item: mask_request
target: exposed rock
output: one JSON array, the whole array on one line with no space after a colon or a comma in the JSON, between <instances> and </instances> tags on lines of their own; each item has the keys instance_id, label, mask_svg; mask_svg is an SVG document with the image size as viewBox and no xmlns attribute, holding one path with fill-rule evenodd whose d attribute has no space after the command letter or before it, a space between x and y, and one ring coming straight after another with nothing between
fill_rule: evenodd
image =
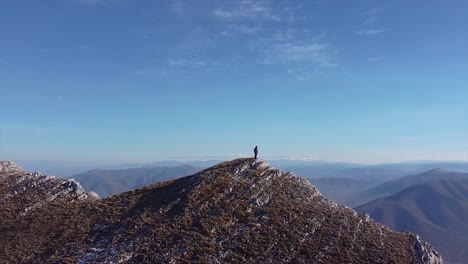
<instances>
[{"instance_id":1,"label":"exposed rock","mask_svg":"<svg viewBox=\"0 0 468 264\"><path fill-rule=\"evenodd\" d=\"M13 162L5 162L0 162L0 192L2 205L5 206L11 205L16 208L16 212L23 216L38 208L42 207L45 204L57 199L66 202L71 202L88 199L97 199L96 193L87 193L77 181L60 179L50 175L42 175L40 172L28 173Z\"/></svg>"},{"instance_id":2,"label":"exposed rock","mask_svg":"<svg viewBox=\"0 0 468 264\"><path fill-rule=\"evenodd\" d=\"M3 175L7 174L11 174L15 173L15 174L24 172L25 171L14 162L6 161L0 161L0 174L4 174Z\"/></svg>"},{"instance_id":3,"label":"exposed rock","mask_svg":"<svg viewBox=\"0 0 468 264\"><path fill-rule=\"evenodd\" d=\"M426 263L442 263L440 254L433 249L431 245L430 245L426 242L421 240L419 236L411 233L408 233L411 239L414 240L414 244L413 249L417 251L420 257L421 262Z\"/></svg>"}]
</instances>

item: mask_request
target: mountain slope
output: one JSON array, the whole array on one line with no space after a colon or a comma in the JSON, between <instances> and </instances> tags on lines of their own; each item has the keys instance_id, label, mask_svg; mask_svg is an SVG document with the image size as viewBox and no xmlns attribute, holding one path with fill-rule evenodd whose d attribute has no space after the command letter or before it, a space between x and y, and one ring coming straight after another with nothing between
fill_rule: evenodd
<instances>
[{"instance_id":1,"label":"mountain slope","mask_svg":"<svg viewBox=\"0 0 468 264\"><path fill-rule=\"evenodd\" d=\"M394 230L407 230L417 233L422 237L438 248L448 261L455 263L466 263L468 260L468 179L464 180L437 180L414 185L394 195L384 198L380 198L356 208L356 210L370 215L376 220L388 226Z\"/></svg>"},{"instance_id":2,"label":"mountain slope","mask_svg":"<svg viewBox=\"0 0 468 264\"><path fill-rule=\"evenodd\" d=\"M264 162L252 159L239 159L217 165L196 174L175 180L155 184L101 200L87 200L80 203L66 203L40 208L25 216L16 215L13 221L3 221L0 239L0 262L61 262L84 263L121 262L144 263L227 263L291 262L303 263L442 263L442 259L432 247L411 233L396 233L349 208L342 207L324 198L306 179L274 169Z\"/></svg>"},{"instance_id":3,"label":"mountain slope","mask_svg":"<svg viewBox=\"0 0 468 264\"><path fill-rule=\"evenodd\" d=\"M468 173L454 172L448 171L441 169L437 168L418 174L404 176L400 178L388 181L369 189L364 191L357 194L354 200L358 201L362 204L370 201L376 198L395 194L402 190L411 186L417 184L434 180L438 180L445 179L449 180L452 179L457 180L464 179L468 179Z\"/></svg>"},{"instance_id":4,"label":"mountain slope","mask_svg":"<svg viewBox=\"0 0 468 264\"><path fill-rule=\"evenodd\" d=\"M86 190L96 192L101 197L105 197L127 191L161 181L169 180L195 173L203 169L202 168L190 165L182 165L173 167L169 166L157 167L149 167L135 168L116 170L93 170L83 173L75 175L71 177L79 181Z\"/></svg>"}]
</instances>

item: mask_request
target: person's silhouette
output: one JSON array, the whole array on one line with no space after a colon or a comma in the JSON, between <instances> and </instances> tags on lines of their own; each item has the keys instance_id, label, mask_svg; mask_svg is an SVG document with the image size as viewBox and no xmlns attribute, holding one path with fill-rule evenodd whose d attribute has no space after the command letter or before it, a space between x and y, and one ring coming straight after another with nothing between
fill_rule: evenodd
<instances>
[{"instance_id":1,"label":"person's silhouette","mask_svg":"<svg viewBox=\"0 0 468 264\"><path fill-rule=\"evenodd\" d=\"M255 154L254 158L257 159L258 149L257 145L254 149L254 154Z\"/></svg>"}]
</instances>

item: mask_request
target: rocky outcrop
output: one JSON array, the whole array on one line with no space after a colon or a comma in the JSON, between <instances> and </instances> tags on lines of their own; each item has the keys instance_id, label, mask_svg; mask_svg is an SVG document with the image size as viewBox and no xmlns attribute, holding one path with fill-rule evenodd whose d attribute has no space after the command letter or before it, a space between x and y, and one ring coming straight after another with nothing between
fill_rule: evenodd
<instances>
[{"instance_id":1,"label":"rocky outcrop","mask_svg":"<svg viewBox=\"0 0 468 264\"><path fill-rule=\"evenodd\" d=\"M29 173L25 171L13 162L0 162L0 188L1 202L3 207L15 208L15 213L22 215L30 213L31 211L44 206L44 205L53 201L58 200L65 202L71 202L99 198L95 193L89 193L85 192L81 185L73 179L69 180L60 179L50 175L43 175L39 172Z\"/></svg>"}]
</instances>

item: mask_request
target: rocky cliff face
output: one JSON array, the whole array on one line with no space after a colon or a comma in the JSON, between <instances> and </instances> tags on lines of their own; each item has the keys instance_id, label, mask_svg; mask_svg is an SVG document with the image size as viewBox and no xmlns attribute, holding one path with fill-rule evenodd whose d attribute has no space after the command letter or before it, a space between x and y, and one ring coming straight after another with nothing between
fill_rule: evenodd
<instances>
[{"instance_id":1,"label":"rocky cliff face","mask_svg":"<svg viewBox=\"0 0 468 264\"><path fill-rule=\"evenodd\" d=\"M396 233L349 208L343 207L323 197L316 188L303 178L273 168L261 161L252 159L238 159L229 162L225 162L191 176L156 184L101 200L88 200L64 206L58 203L48 209L42 207L25 216L15 215L16 222L6 221L9 228L0 231L5 234L0 240L0 254L5 261L16 262L54 262L97 263L110 262L167 263L185 262L202 263L224 263L228 262L267 263L287 262L304 263L444 263L439 254L429 245L411 233ZM54 222L68 228L66 233L55 232ZM12 244L11 238L19 238L20 245ZM42 228L49 228L52 232L37 232ZM34 244L23 237L36 239Z\"/></svg>"}]
</instances>

